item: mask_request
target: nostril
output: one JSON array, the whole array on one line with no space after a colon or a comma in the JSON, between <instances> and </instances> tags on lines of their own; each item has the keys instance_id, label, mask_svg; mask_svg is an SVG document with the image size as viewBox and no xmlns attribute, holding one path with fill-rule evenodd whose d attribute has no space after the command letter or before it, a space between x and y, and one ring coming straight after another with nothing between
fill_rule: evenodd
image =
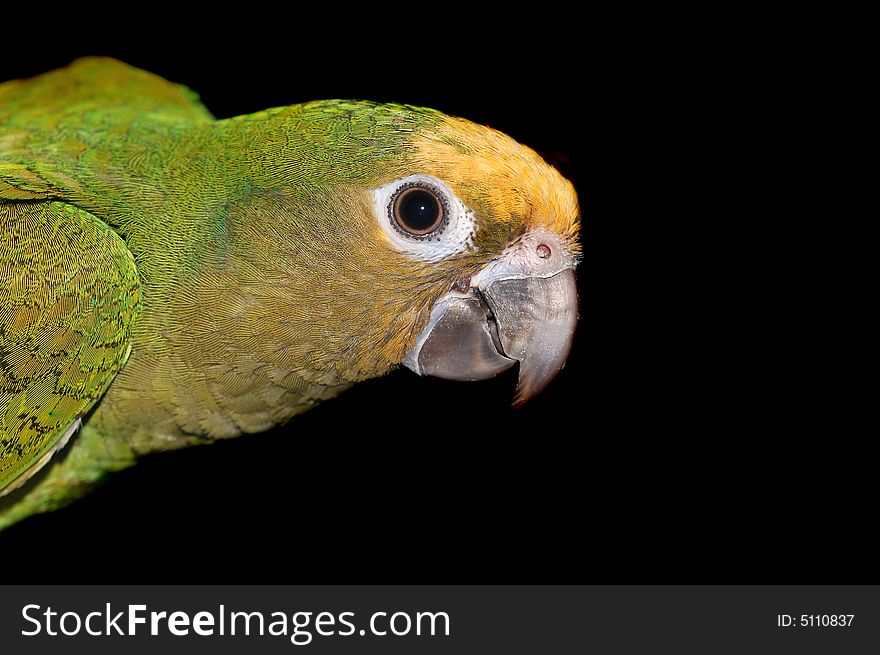
<instances>
[{"instance_id":1,"label":"nostril","mask_svg":"<svg viewBox=\"0 0 880 655\"><path fill-rule=\"evenodd\" d=\"M542 243L536 247L537 256L543 259L549 258L552 254L552 249L547 245Z\"/></svg>"}]
</instances>

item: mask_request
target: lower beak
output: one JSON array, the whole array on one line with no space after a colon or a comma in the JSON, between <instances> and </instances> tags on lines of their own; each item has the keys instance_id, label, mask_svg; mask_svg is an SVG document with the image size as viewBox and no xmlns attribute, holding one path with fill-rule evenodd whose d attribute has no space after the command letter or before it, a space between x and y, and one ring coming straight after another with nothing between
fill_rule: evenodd
<instances>
[{"instance_id":1,"label":"lower beak","mask_svg":"<svg viewBox=\"0 0 880 655\"><path fill-rule=\"evenodd\" d=\"M418 374L458 380L479 380L493 377L519 362L519 378L514 400L514 406L521 405L544 389L563 366L570 350L577 319L577 294L573 269L567 268L549 276L502 277L485 281L485 288L478 285L465 292L450 291L435 304L428 324L419 336L415 347L408 355L404 364Z\"/></svg>"}]
</instances>

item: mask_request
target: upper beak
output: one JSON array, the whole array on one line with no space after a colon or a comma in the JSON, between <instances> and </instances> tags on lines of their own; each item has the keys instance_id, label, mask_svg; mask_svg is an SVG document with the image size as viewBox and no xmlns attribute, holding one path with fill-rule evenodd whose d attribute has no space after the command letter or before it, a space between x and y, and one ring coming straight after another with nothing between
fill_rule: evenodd
<instances>
[{"instance_id":1,"label":"upper beak","mask_svg":"<svg viewBox=\"0 0 880 655\"><path fill-rule=\"evenodd\" d=\"M478 380L492 377L519 362L519 378L514 399L514 406L521 405L544 389L563 366L570 350L577 319L577 295L573 264L558 240L543 232L526 236L516 248L475 276L466 292L452 290L435 302L428 324L421 332L414 347L408 354L404 364L418 374L458 380Z\"/></svg>"}]
</instances>

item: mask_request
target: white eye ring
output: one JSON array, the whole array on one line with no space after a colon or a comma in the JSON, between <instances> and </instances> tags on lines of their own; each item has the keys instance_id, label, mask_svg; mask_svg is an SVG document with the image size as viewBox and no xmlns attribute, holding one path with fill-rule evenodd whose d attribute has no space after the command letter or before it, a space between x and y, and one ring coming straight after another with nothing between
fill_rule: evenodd
<instances>
[{"instance_id":1,"label":"white eye ring","mask_svg":"<svg viewBox=\"0 0 880 655\"><path fill-rule=\"evenodd\" d=\"M429 175L415 174L394 181L372 190L374 212L383 231L394 247L419 260L433 262L473 248L473 239L476 229L474 214L441 180ZM411 189L423 189L435 197L442 216L426 230L414 230L402 225L396 218L395 202Z\"/></svg>"}]
</instances>

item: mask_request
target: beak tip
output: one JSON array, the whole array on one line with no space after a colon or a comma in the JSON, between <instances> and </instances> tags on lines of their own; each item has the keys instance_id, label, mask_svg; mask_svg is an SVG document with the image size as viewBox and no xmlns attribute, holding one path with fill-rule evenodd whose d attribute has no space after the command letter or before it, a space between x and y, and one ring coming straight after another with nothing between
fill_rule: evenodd
<instances>
[{"instance_id":1,"label":"beak tip","mask_svg":"<svg viewBox=\"0 0 880 655\"><path fill-rule=\"evenodd\" d=\"M514 397L511 406L515 411L523 407L532 396L524 393L517 392Z\"/></svg>"},{"instance_id":2,"label":"beak tip","mask_svg":"<svg viewBox=\"0 0 880 655\"><path fill-rule=\"evenodd\" d=\"M514 392L514 396L512 402L512 408L518 409L545 390L555 376L558 370L551 375L545 378L537 380L524 380L521 373L519 381Z\"/></svg>"}]
</instances>

